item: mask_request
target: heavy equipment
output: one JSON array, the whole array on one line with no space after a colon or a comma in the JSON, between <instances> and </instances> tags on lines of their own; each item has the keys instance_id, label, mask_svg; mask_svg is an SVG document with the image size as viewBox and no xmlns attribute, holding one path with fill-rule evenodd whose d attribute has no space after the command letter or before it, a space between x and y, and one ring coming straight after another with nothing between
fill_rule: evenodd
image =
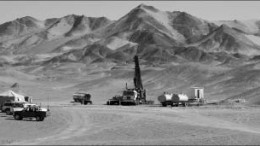
<instances>
[{"instance_id":1,"label":"heavy equipment","mask_svg":"<svg viewBox=\"0 0 260 146\"><path fill-rule=\"evenodd\" d=\"M188 101L188 96L184 94L178 94L168 93L164 93L164 94L159 96L158 99L158 100L162 105L163 106L171 105L172 106L178 106L180 104L184 106L186 106Z\"/></svg>"},{"instance_id":2,"label":"heavy equipment","mask_svg":"<svg viewBox=\"0 0 260 146\"><path fill-rule=\"evenodd\" d=\"M203 105L205 103L204 92L204 88L200 87L193 87L191 88L195 90L194 95L189 96L189 97L185 94L176 94L164 92L162 95L158 96L158 100L162 105L163 106L171 105L172 106L177 106L181 105L185 106L192 105Z\"/></svg>"},{"instance_id":3,"label":"heavy equipment","mask_svg":"<svg viewBox=\"0 0 260 146\"><path fill-rule=\"evenodd\" d=\"M134 88L131 88L131 89L127 87L127 83L126 86L126 88L120 96L115 96L107 101L107 105L130 105L147 104L153 104L153 101L147 101L146 98L146 91L143 87L141 76L141 73L139 64L139 60L137 55L134 56L135 67L135 71L134 78L133 77Z\"/></svg>"},{"instance_id":4,"label":"heavy equipment","mask_svg":"<svg viewBox=\"0 0 260 146\"><path fill-rule=\"evenodd\" d=\"M91 94L90 94L83 92L77 92L73 94L73 100L76 102L80 102L82 104L86 105L89 104L87 103L92 104L91 98Z\"/></svg>"},{"instance_id":5,"label":"heavy equipment","mask_svg":"<svg viewBox=\"0 0 260 146\"><path fill-rule=\"evenodd\" d=\"M127 88L123 91L122 95L117 95L107 101L107 105L135 105L139 104L140 100L138 100L139 98L139 96L136 90L137 89L129 89L126 87Z\"/></svg>"}]
</instances>

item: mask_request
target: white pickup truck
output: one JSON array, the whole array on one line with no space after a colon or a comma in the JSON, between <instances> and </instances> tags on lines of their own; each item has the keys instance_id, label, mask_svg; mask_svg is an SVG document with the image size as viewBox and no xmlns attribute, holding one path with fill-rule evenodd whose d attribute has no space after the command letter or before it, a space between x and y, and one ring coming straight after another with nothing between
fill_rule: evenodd
<instances>
[{"instance_id":1,"label":"white pickup truck","mask_svg":"<svg viewBox=\"0 0 260 146\"><path fill-rule=\"evenodd\" d=\"M29 103L25 103L24 102L23 107L12 107L10 111L12 113L14 113L16 111L21 111L25 108L30 107L38 107L39 111L43 111L48 112L49 110L45 108L43 108L36 104ZM48 113L47 115L49 115Z\"/></svg>"}]
</instances>

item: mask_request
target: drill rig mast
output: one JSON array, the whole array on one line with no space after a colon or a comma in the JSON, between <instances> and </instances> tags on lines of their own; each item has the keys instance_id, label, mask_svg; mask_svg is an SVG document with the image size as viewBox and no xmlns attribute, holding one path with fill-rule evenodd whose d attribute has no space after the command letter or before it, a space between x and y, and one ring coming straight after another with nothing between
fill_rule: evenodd
<instances>
[{"instance_id":1,"label":"drill rig mast","mask_svg":"<svg viewBox=\"0 0 260 146\"><path fill-rule=\"evenodd\" d=\"M133 79L135 88L136 92L137 90L138 96L137 101L138 99L140 103L145 103L146 101L146 92L144 88L143 90L143 86L141 77L141 73L140 69L138 56L134 56L135 68L135 75Z\"/></svg>"}]
</instances>

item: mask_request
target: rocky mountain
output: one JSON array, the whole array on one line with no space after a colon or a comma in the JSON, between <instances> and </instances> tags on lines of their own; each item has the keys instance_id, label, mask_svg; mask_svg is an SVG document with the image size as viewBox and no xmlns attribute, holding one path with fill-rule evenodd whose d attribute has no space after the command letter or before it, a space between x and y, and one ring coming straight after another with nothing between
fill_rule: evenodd
<instances>
[{"instance_id":1,"label":"rocky mountain","mask_svg":"<svg viewBox=\"0 0 260 146\"><path fill-rule=\"evenodd\" d=\"M0 52L2 55L2 59L7 64L6 55L20 55L30 58L36 58L33 60L42 60L52 62L55 60L58 62L76 61L88 63L109 61L114 62L129 62L136 53L145 61L154 63L177 62L188 62L192 61L204 63L227 64L230 62L242 62L247 61L260 55L259 21L249 21L245 22L239 21L223 21L211 22L196 17L184 12L175 11L171 12L167 11L161 11L151 6L141 4L116 21L112 21L104 17L98 18L88 17L84 16L70 15L60 18L52 18L42 21L36 19L28 16L11 21L0 25ZM46 58L43 58L41 54L45 54ZM20 64L19 60L13 60L13 62L18 61Z\"/></svg>"},{"instance_id":2,"label":"rocky mountain","mask_svg":"<svg viewBox=\"0 0 260 146\"><path fill-rule=\"evenodd\" d=\"M256 20L240 21L236 20L218 21L211 22L191 15L185 12L173 11L161 11L153 7L142 4L133 9L118 20L110 20L104 17L97 18L74 15L70 15L60 18L52 18L42 21L28 16L11 21L0 25L0 65L4 67L9 66L14 67L25 74L33 75L38 80L74 80L76 77L78 85L74 88L97 88L96 83L100 82L103 86L107 86L103 82L110 84L118 80L132 82L133 66L133 56L138 55L140 59L143 83L150 96L156 97L164 91L173 92L188 91L191 86L200 86L205 87L205 96L209 99L245 98L255 103L260 94L259 89L260 69L259 65L260 59L260 20Z\"/></svg>"},{"instance_id":3,"label":"rocky mountain","mask_svg":"<svg viewBox=\"0 0 260 146\"><path fill-rule=\"evenodd\" d=\"M13 21L7 22L1 25L0 30L0 37L1 41L5 41L8 40L13 39L24 36L24 35L37 32L37 30L39 30L42 28L44 28L44 24L43 22L29 16L25 16L27 17L19 18Z\"/></svg>"},{"instance_id":4,"label":"rocky mountain","mask_svg":"<svg viewBox=\"0 0 260 146\"><path fill-rule=\"evenodd\" d=\"M215 24L221 26L219 25L225 24L233 29L237 30L246 34L259 36L260 32L259 30L260 26L260 20L223 20L221 21L216 21L214 22Z\"/></svg>"},{"instance_id":5,"label":"rocky mountain","mask_svg":"<svg viewBox=\"0 0 260 146\"><path fill-rule=\"evenodd\" d=\"M91 34L95 31L104 26L112 22L104 17L98 18L87 17L83 16L69 15L62 18L56 18L48 19L44 21L40 21L34 18L30 17L26 17L5 23L0 26L0 43L1 47L0 52L3 54L35 54L50 53L54 50L62 46L64 46L64 50L68 50L69 48L63 45L72 40L77 40L86 35Z\"/></svg>"}]
</instances>

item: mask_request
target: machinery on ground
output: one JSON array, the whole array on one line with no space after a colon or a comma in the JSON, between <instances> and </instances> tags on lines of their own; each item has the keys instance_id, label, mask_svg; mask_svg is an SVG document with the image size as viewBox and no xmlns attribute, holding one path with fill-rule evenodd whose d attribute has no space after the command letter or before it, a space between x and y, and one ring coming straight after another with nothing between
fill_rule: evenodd
<instances>
[{"instance_id":1,"label":"machinery on ground","mask_svg":"<svg viewBox=\"0 0 260 146\"><path fill-rule=\"evenodd\" d=\"M46 113L48 112L40 110L40 108L36 106L29 106L25 108L22 109L24 110L14 111L13 115L14 119L18 120L22 120L24 118L36 118L36 121L43 121L47 114Z\"/></svg>"},{"instance_id":2,"label":"machinery on ground","mask_svg":"<svg viewBox=\"0 0 260 146\"><path fill-rule=\"evenodd\" d=\"M85 105L90 104L92 104L91 97L91 95L87 93L81 92L77 92L73 94L73 100L76 102L80 102L80 103Z\"/></svg>"},{"instance_id":3,"label":"machinery on ground","mask_svg":"<svg viewBox=\"0 0 260 146\"><path fill-rule=\"evenodd\" d=\"M204 92L204 88L200 87L192 87L194 90L195 96L190 96L189 98L186 94L182 94L164 93L164 94L159 96L158 99L158 100L162 105L163 106L171 105L172 106L177 106L181 105L185 106L194 105L201 105L205 104Z\"/></svg>"},{"instance_id":4,"label":"machinery on ground","mask_svg":"<svg viewBox=\"0 0 260 146\"><path fill-rule=\"evenodd\" d=\"M107 101L107 105L134 105L138 104L137 97L138 99L137 91L134 89L130 89L126 88L123 92L123 94L121 95L117 95Z\"/></svg>"},{"instance_id":5,"label":"machinery on ground","mask_svg":"<svg viewBox=\"0 0 260 146\"><path fill-rule=\"evenodd\" d=\"M130 105L147 104L153 104L153 101L147 101L146 98L146 90L144 89L142 84L141 73L140 69L138 56L134 56L135 68L135 74L133 80L134 84L134 88L130 89L127 87L127 83L126 85L126 89L123 91L122 95L116 96L115 96L107 101L107 105Z\"/></svg>"},{"instance_id":6,"label":"machinery on ground","mask_svg":"<svg viewBox=\"0 0 260 146\"><path fill-rule=\"evenodd\" d=\"M107 105L121 105L122 97L121 95L117 95L113 97L107 101Z\"/></svg>"}]
</instances>

